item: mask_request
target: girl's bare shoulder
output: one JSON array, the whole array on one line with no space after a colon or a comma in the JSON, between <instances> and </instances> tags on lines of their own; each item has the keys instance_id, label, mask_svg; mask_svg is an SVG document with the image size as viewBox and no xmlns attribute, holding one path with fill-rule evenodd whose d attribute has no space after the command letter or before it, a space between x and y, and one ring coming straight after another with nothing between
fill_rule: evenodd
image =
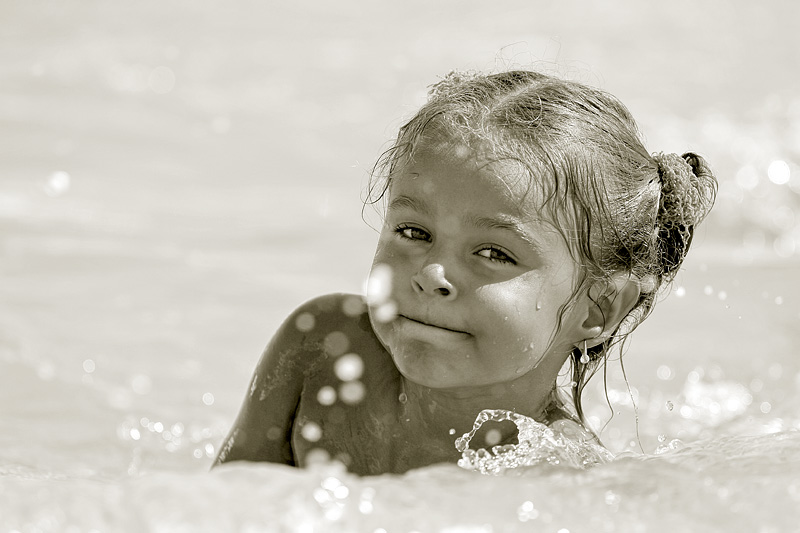
<instances>
[{"instance_id":1,"label":"girl's bare shoulder","mask_svg":"<svg viewBox=\"0 0 800 533\"><path fill-rule=\"evenodd\" d=\"M364 336L375 337L370 324L365 302L362 296L342 293L324 295L311 299L297 308L287 320L304 340L319 342L324 350L334 356L347 349L351 343Z\"/></svg>"},{"instance_id":2,"label":"girl's bare shoulder","mask_svg":"<svg viewBox=\"0 0 800 533\"><path fill-rule=\"evenodd\" d=\"M391 365L391 360L372 329L364 298L360 295L337 293L320 296L301 305L292 315L295 328L302 333L304 346L312 345L317 348L312 350L320 356L312 369L327 374L336 370L336 362L346 355L350 364L350 370L363 364L365 375L380 366ZM370 376L364 375L368 380Z\"/></svg>"}]
</instances>

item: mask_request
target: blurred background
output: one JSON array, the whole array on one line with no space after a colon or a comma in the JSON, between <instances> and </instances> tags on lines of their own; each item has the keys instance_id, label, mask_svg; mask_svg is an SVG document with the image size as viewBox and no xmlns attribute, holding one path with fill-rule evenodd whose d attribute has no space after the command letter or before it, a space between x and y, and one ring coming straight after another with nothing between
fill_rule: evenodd
<instances>
[{"instance_id":1,"label":"blurred background","mask_svg":"<svg viewBox=\"0 0 800 533\"><path fill-rule=\"evenodd\" d=\"M602 428L612 410L618 414L601 434L613 449L653 449L676 438L688 440L725 433L772 431L797 426L800 304L797 278L800 252L800 36L796 29L800 8L788 1L745 2L536 1L274 2L239 1L0 1L0 466L35 473L112 476L154 468L204 470L233 420L260 352L281 320L303 300L329 291L361 292L378 234L363 220L361 199L370 167L404 120L423 102L428 86L452 69L531 68L600 87L619 97L634 113L650 151L695 151L707 157L720 179L719 199L670 295L634 335L625 355L626 385L618 363L611 363L605 392L601 376L584 402L595 426Z\"/></svg>"}]
</instances>

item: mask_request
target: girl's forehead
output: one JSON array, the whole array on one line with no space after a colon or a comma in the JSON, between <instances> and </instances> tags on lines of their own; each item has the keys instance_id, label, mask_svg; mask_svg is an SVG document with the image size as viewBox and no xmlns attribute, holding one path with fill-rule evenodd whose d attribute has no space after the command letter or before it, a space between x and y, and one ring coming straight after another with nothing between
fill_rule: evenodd
<instances>
[{"instance_id":1,"label":"girl's forehead","mask_svg":"<svg viewBox=\"0 0 800 533\"><path fill-rule=\"evenodd\" d=\"M400 189L414 188L423 193L435 194L437 190L433 182L448 182L451 187L459 192L465 192L499 200L523 214L539 218L541 209L541 185L537 186L536 180L528 168L517 160L510 157L503 157L484 147L474 147L455 142L423 143L417 146L392 175L389 186L390 198L397 184Z\"/></svg>"}]
</instances>

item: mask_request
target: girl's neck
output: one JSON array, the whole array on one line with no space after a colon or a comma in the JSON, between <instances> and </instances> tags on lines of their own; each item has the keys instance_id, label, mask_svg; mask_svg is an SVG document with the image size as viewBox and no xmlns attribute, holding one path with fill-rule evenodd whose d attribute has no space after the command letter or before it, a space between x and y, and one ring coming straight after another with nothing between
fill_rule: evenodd
<instances>
[{"instance_id":1,"label":"girl's neck","mask_svg":"<svg viewBox=\"0 0 800 533\"><path fill-rule=\"evenodd\" d=\"M454 441L463 434L470 431L480 411L487 409L501 409L515 412L545 423L546 413L553 399L554 379L548 386L540 383L532 384L530 379L521 379L510 382L466 389L433 389L411 382L402 377L400 423L414 435L430 439ZM510 425L496 428L501 432L500 438L503 443L516 436L516 428Z\"/></svg>"}]
</instances>

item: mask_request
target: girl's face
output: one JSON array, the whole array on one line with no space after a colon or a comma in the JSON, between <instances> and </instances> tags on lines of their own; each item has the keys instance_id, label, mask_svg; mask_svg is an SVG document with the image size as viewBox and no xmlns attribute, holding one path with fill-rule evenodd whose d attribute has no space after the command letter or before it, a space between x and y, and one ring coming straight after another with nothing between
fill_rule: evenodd
<instances>
[{"instance_id":1,"label":"girl's face","mask_svg":"<svg viewBox=\"0 0 800 533\"><path fill-rule=\"evenodd\" d=\"M486 160L462 145L447 144L419 146L410 161L392 179L388 197L388 208L373 265L388 265L392 274L390 299L397 307L397 317L384 322L374 308L369 309L374 331L390 353L400 372L411 381L432 388L454 388L509 383L528 374L547 358L556 357L556 368L560 368L568 351L581 339L573 338L577 320L568 309L556 336L559 310L573 295L576 266L564 241L551 225L538 218L534 193L525 198L527 180L518 180L518 167Z\"/></svg>"}]
</instances>

